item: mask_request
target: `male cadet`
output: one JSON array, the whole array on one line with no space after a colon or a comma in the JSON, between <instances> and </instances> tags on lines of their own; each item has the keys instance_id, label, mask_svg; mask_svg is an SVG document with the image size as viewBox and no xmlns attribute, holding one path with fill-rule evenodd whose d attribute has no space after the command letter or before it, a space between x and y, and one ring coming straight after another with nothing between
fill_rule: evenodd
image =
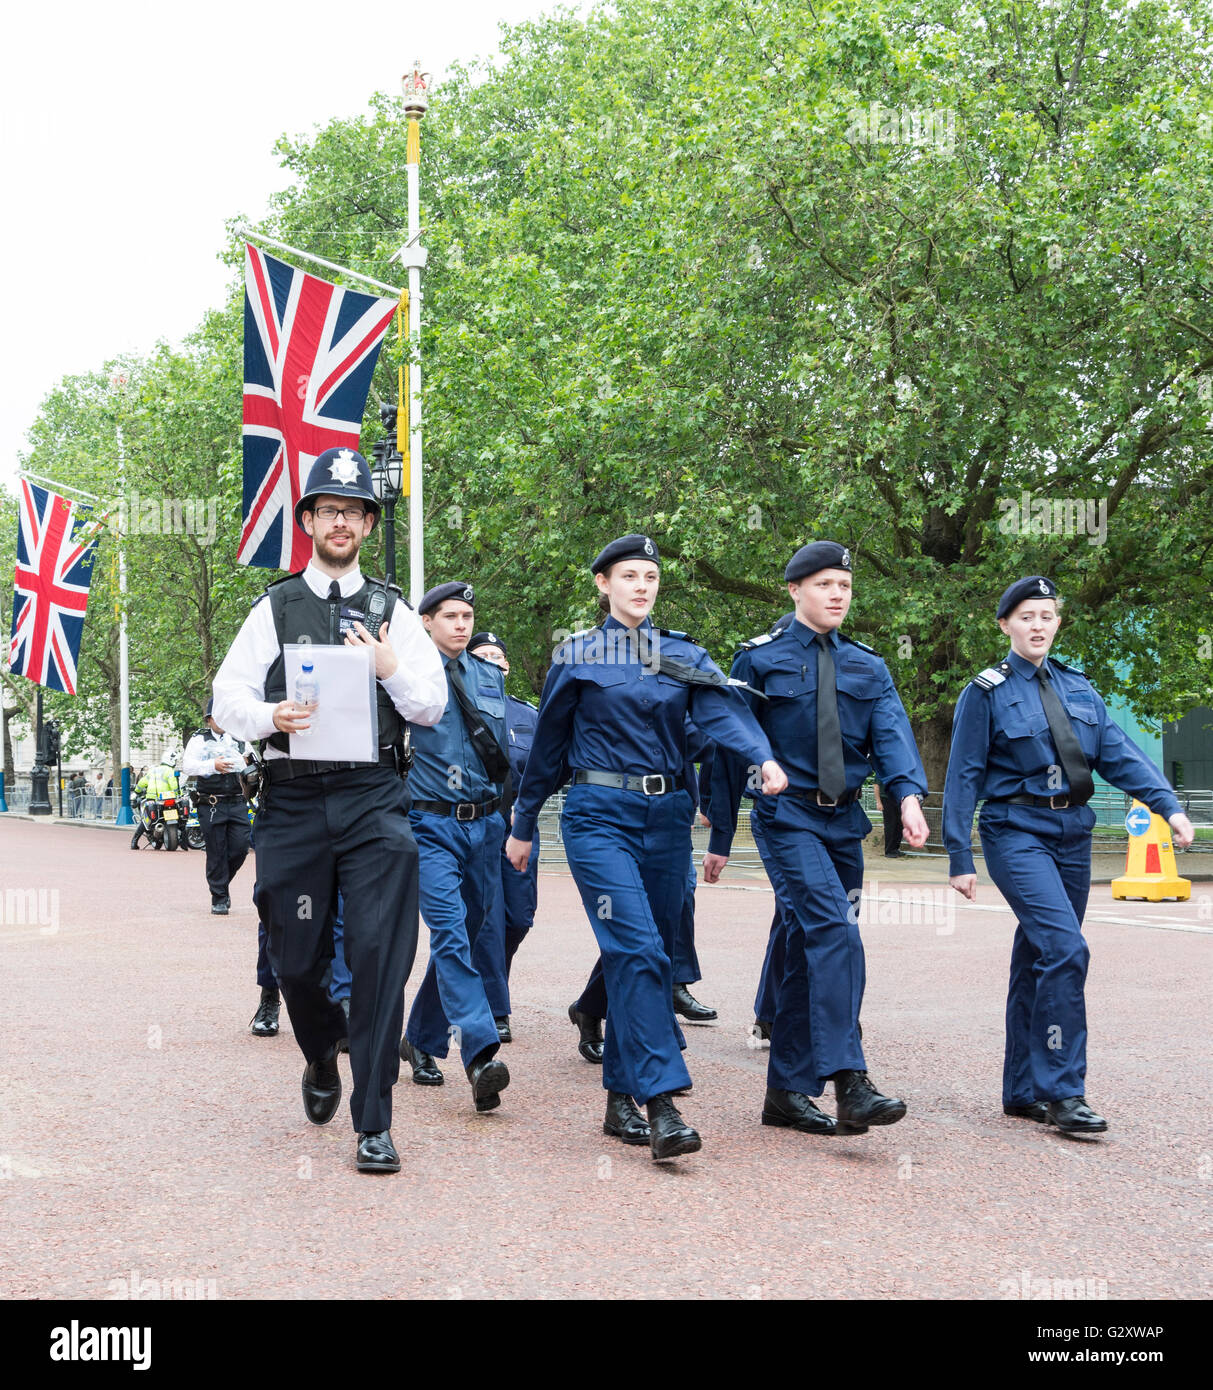
<instances>
[{"instance_id":1,"label":"male cadet","mask_svg":"<svg viewBox=\"0 0 1213 1390\"><path fill-rule=\"evenodd\" d=\"M230 882L246 859L249 849L248 799L241 771L248 765L243 750L224 736L224 731L213 718L213 702L207 701L205 726L190 738L183 755L183 775L196 778L197 812L206 847L206 878L212 900L211 913L225 916L231 907Z\"/></svg>"},{"instance_id":2,"label":"male cadet","mask_svg":"<svg viewBox=\"0 0 1213 1390\"><path fill-rule=\"evenodd\" d=\"M501 1042L483 979L472 960L480 933L500 920L501 852L506 829L498 811L509 769L506 752L504 676L497 666L465 652L474 622L474 590L465 581L438 584L422 597L417 610L445 665L450 695L444 715L432 728L418 730L414 739L411 820L421 859L421 912L430 934L430 961L410 1014L399 1055L410 1063L416 1085L441 1085L444 1079L434 1057L446 1057L452 1037L460 1051L477 1111L496 1109L510 1077L505 1063L495 1058Z\"/></svg>"},{"instance_id":3,"label":"male cadet","mask_svg":"<svg viewBox=\"0 0 1213 1390\"><path fill-rule=\"evenodd\" d=\"M868 1077L858 1027L865 976L864 955L856 921L863 869L862 838L872 829L857 800L871 768L900 803L907 840L917 848L929 834L920 804L927 784L909 723L884 662L869 648L838 633L852 600L850 550L833 542L815 542L799 549L784 570L796 620L776 636L764 635L742 646L731 675L767 696L764 701L743 690L790 781L783 794L757 798L750 822L777 898L787 905L786 961L774 1002L763 1123L818 1134L857 1134L904 1117L905 1102L880 1095ZM746 769L734 758L717 754L715 779L727 779L727 798L713 793L716 808L704 871L705 881L716 882L728 858ZM812 1101L834 1080L837 1121L823 1114Z\"/></svg>"},{"instance_id":4,"label":"male cadet","mask_svg":"<svg viewBox=\"0 0 1213 1390\"><path fill-rule=\"evenodd\" d=\"M500 859L502 891L498 911L480 932L473 955L473 964L485 982L486 993L502 1043L511 1042L509 972L517 949L533 925L537 906L537 882L540 845L537 829L526 873L520 874L511 866L503 851ZM506 693L507 754L512 775L499 813L508 830L512 817L513 793L521 783L537 723L537 706ZM473 634L465 650L499 667L507 678L510 668L505 642L498 634L488 631Z\"/></svg>"},{"instance_id":5,"label":"male cadet","mask_svg":"<svg viewBox=\"0 0 1213 1390\"><path fill-rule=\"evenodd\" d=\"M405 721L428 726L440 719L447 696L440 663L418 620L394 588L362 577L357 556L379 513L366 460L352 449L328 449L316 459L293 515L312 541L312 559L303 571L272 583L248 615L214 681L214 719L240 739L266 739L262 799L255 829L258 912L267 925L270 959L307 1064L302 1083L305 1114L316 1125L332 1120L342 1095L335 1045L348 1034L346 1016L325 990L331 957L333 908L339 887L344 896L346 957L353 978L348 1031L353 1087L351 1107L359 1172L397 1172L401 1166L390 1136L392 1089L400 1068L396 1049L403 1017L403 991L415 955L417 932L417 851L407 819L408 795L399 770ZM370 648L375 662L379 755L375 762L312 761L290 757L289 735L310 728L310 706L296 706L287 695L284 646L296 642Z\"/></svg>"}]
</instances>

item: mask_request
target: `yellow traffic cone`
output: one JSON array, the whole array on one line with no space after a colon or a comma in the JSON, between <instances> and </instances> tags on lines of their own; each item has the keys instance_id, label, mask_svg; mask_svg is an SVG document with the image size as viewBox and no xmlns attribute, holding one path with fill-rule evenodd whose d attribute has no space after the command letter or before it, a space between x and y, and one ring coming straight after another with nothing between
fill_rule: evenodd
<instances>
[{"instance_id":1,"label":"yellow traffic cone","mask_svg":"<svg viewBox=\"0 0 1213 1390\"><path fill-rule=\"evenodd\" d=\"M1125 875L1112 881L1112 894L1115 899L1137 898L1155 902L1165 899L1189 900L1191 887L1190 880L1178 877L1169 824L1160 816L1153 813L1141 802L1135 800L1125 820L1129 836Z\"/></svg>"}]
</instances>

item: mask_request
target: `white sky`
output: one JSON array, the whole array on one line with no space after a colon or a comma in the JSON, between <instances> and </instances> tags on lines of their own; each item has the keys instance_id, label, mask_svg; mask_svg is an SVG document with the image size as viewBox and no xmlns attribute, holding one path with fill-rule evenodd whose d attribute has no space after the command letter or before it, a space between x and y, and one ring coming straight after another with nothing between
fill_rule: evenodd
<instances>
[{"instance_id":1,"label":"white sky","mask_svg":"<svg viewBox=\"0 0 1213 1390\"><path fill-rule=\"evenodd\" d=\"M0 175L5 207L0 240L6 272L7 328L0 393L0 486L12 487L20 449L41 401L63 375L93 370L121 351L148 352L160 338L177 343L222 296L229 272L218 260L226 217L262 215L270 194L291 181L271 154L275 139L361 112L376 89L399 93L400 78L417 56L438 81L449 64L488 55L497 48L499 27L555 9L555 0L444 0L423 6L408 0L289 0L216 0L186 9L157 0L119 0L111 5L57 0L7 7L0 70Z\"/></svg>"}]
</instances>

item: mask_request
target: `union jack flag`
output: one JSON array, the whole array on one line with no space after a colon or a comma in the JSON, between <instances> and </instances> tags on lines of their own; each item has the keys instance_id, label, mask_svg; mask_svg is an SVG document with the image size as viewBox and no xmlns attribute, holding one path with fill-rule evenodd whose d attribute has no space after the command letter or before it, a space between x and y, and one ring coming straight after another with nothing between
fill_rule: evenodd
<instances>
[{"instance_id":1,"label":"union jack flag","mask_svg":"<svg viewBox=\"0 0 1213 1390\"><path fill-rule=\"evenodd\" d=\"M295 571L306 565L311 555L311 541L294 521L294 506L303 492L312 463L319 454L332 447L358 448L360 423L382 339L398 302L342 289L291 266L246 243L243 428L243 527L237 558L241 564Z\"/></svg>"},{"instance_id":2,"label":"union jack flag","mask_svg":"<svg viewBox=\"0 0 1213 1390\"><path fill-rule=\"evenodd\" d=\"M75 694L78 656L96 549L97 527L88 525L92 509L36 486L22 478L19 505L19 526L10 650L10 671L46 687Z\"/></svg>"}]
</instances>

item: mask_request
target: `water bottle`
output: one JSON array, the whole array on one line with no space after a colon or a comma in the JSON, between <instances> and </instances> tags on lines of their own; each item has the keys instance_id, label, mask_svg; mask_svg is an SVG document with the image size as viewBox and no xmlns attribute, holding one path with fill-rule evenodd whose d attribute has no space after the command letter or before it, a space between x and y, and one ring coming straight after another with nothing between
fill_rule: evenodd
<instances>
[{"instance_id":1,"label":"water bottle","mask_svg":"<svg viewBox=\"0 0 1213 1390\"><path fill-rule=\"evenodd\" d=\"M315 712L318 706L318 683L312 663L303 662L300 676L296 679L293 699L295 704L306 708L310 714L309 724L315 728Z\"/></svg>"}]
</instances>

